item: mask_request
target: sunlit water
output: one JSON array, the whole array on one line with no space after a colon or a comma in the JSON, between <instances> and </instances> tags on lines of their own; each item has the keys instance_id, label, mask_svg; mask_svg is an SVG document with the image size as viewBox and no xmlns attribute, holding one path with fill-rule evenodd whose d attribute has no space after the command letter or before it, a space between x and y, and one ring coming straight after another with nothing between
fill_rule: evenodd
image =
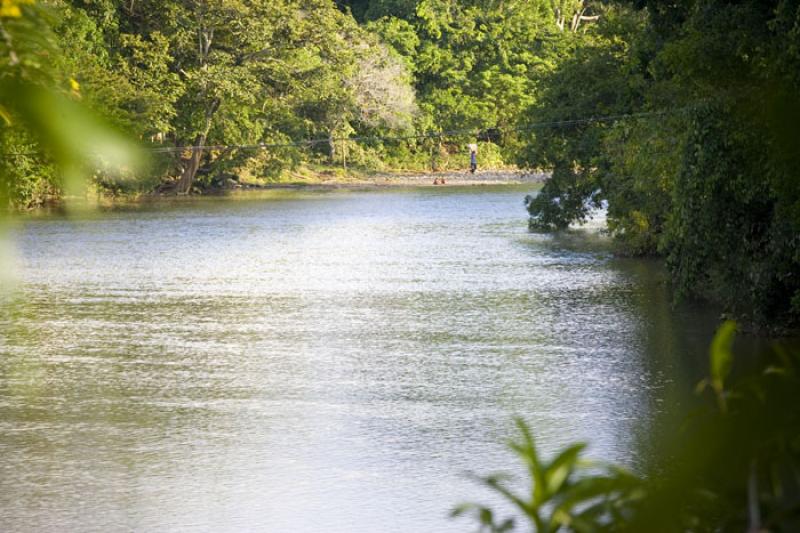
<instances>
[{"instance_id":1,"label":"sunlit water","mask_svg":"<svg viewBox=\"0 0 800 533\"><path fill-rule=\"evenodd\" d=\"M509 187L343 193L277 193L269 197L237 201L216 199L114 211L69 219L50 217L27 220L14 231L20 264L17 292L0 313L0 528L5 531L212 531L391 532L462 531L474 528L471 522L448 519L448 510L466 500L493 501L465 472L519 471L504 443L513 433L513 415L525 416L547 452L573 440L587 440L593 457L621 461L635 468L642 457L635 444L672 391L688 388L702 365L701 355L710 333L707 313L672 310L657 263L614 258L605 239L592 228L555 237L528 233L522 199L528 190Z\"/></svg>"}]
</instances>

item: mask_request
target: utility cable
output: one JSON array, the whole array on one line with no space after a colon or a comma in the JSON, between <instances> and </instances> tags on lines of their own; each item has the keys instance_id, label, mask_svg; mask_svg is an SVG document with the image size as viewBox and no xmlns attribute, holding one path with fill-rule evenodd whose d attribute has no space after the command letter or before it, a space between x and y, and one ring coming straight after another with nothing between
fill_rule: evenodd
<instances>
[{"instance_id":1,"label":"utility cable","mask_svg":"<svg viewBox=\"0 0 800 533\"><path fill-rule=\"evenodd\" d=\"M273 149L279 148L302 147L310 148L321 144L351 142L401 141L425 139L447 138L467 136L480 138L484 132L496 132L500 134L509 132L530 131L535 129L565 127L583 124L616 121L625 119L640 118L663 115L671 111L654 111L637 113L613 115L556 121L533 123L523 126L507 128L488 128L480 130L470 129L465 129L398 136L360 136L325 138L321 138L298 141L290 141L283 143L269 143L233 145L217 145L158 147L148 149L154 153L166 153L190 151L223 150L235 149L246 150Z\"/></svg>"},{"instance_id":2,"label":"utility cable","mask_svg":"<svg viewBox=\"0 0 800 533\"><path fill-rule=\"evenodd\" d=\"M146 151L157 154L163 154L205 151L240 150L255 150L276 149L298 147L311 148L320 144L351 142L374 142L385 141L396 142L425 139L440 139L458 137L489 137L494 135L512 132L529 131L539 129L568 127L585 124L609 122L665 115L683 110L667 110L600 116L533 123L522 126L506 128L464 129L396 136L365 136L321 138L274 143L186 146L169 146L145 148ZM39 152L2 153L3 156L30 156L39 155Z\"/></svg>"}]
</instances>

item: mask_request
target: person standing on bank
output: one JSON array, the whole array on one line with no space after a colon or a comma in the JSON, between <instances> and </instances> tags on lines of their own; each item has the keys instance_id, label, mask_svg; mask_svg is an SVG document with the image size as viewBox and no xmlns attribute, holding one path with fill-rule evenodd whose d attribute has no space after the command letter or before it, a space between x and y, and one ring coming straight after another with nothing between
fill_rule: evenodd
<instances>
[{"instance_id":1,"label":"person standing on bank","mask_svg":"<svg viewBox=\"0 0 800 533\"><path fill-rule=\"evenodd\" d=\"M473 175L477 169L477 157L478 147L476 143L471 143L468 145L470 153L470 171Z\"/></svg>"}]
</instances>

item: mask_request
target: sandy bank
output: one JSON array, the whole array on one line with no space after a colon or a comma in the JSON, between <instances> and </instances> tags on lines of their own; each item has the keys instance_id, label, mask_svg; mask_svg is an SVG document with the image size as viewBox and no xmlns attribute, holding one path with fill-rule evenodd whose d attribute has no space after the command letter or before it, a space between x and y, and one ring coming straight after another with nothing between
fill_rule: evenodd
<instances>
[{"instance_id":1,"label":"sandy bank","mask_svg":"<svg viewBox=\"0 0 800 533\"><path fill-rule=\"evenodd\" d=\"M292 188L341 188L406 187L430 187L497 185L509 185L535 183L542 183L549 175L545 173L513 171L505 170L484 170L472 174L467 171L428 173L389 173L352 177L317 175L312 178L305 177L296 181L269 183L262 185L241 184L233 188L241 190L254 190Z\"/></svg>"}]
</instances>

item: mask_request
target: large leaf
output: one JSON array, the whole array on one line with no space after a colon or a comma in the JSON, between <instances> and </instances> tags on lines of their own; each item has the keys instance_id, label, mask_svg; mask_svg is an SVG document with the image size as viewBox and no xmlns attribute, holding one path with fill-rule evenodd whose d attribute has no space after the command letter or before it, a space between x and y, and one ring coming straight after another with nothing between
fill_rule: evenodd
<instances>
[{"instance_id":1,"label":"large leaf","mask_svg":"<svg viewBox=\"0 0 800 533\"><path fill-rule=\"evenodd\" d=\"M736 330L736 323L732 321L727 321L718 330L712 342L710 350L710 372L711 384L717 394L721 407L725 409L725 403L723 394L724 390L725 382L731 371L733 359L732 348Z\"/></svg>"},{"instance_id":2,"label":"large leaf","mask_svg":"<svg viewBox=\"0 0 800 533\"><path fill-rule=\"evenodd\" d=\"M556 494L575 469L580 455L586 447L582 442L571 446L562 451L551 463L545 472L545 484L548 495Z\"/></svg>"}]
</instances>

